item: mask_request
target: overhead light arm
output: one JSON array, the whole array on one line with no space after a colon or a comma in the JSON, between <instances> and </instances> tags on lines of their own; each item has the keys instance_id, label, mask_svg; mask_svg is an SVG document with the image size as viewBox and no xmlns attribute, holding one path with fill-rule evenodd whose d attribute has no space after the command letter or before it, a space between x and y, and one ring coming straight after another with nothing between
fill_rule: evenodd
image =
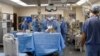
<instances>
[{"instance_id":1,"label":"overhead light arm","mask_svg":"<svg viewBox=\"0 0 100 56\"><path fill-rule=\"evenodd\" d=\"M92 6L92 2L91 4L90 0L89 0L86 2L90 5L88 6Z\"/></svg>"},{"instance_id":2,"label":"overhead light arm","mask_svg":"<svg viewBox=\"0 0 100 56\"><path fill-rule=\"evenodd\" d=\"M41 2L42 1L38 0L37 1L38 6L41 6Z\"/></svg>"},{"instance_id":3,"label":"overhead light arm","mask_svg":"<svg viewBox=\"0 0 100 56\"><path fill-rule=\"evenodd\" d=\"M61 0L62 3L65 4L67 3L67 0Z\"/></svg>"},{"instance_id":4,"label":"overhead light arm","mask_svg":"<svg viewBox=\"0 0 100 56\"><path fill-rule=\"evenodd\" d=\"M48 0L48 4L51 4L51 0Z\"/></svg>"},{"instance_id":5,"label":"overhead light arm","mask_svg":"<svg viewBox=\"0 0 100 56\"><path fill-rule=\"evenodd\" d=\"M41 13L41 1L39 0L37 0L38 8L38 15L42 14Z\"/></svg>"}]
</instances>

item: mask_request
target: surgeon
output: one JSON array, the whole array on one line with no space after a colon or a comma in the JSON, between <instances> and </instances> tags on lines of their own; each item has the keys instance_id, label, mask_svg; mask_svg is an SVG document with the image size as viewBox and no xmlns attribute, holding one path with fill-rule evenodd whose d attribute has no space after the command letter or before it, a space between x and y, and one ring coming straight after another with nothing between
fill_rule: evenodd
<instances>
[{"instance_id":1,"label":"surgeon","mask_svg":"<svg viewBox=\"0 0 100 56\"><path fill-rule=\"evenodd\" d=\"M58 20L54 20L55 18L51 16L52 17L46 17L46 18L43 23L42 26L44 31L45 30L47 32L51 30L49 29L54 29L55 32L60 32L60 26L57 21Z\"/></svg>"},{"instance_id":2,"label":"surgeon","mask_svg":"<svg viewBox=\"0 0 100 56\"><path fill-rule=\"evenodd\" d=\"M60 15L58 20L60 24L61 33L65 41L65 44L68 44L66 43L67 41L67 32L68 28L67 27L67 22L63 19L65 18Z\"/></svg>"},{"instance_id":3,"label":"surgeon","mask_svg":"<svg viewBox=\"0 0 100 56\"><path fill-rule=\"evenodd\" d=\"M61 33L63 37L65 40L66 42L67 40L67 35L66 37L67 33L67 28L68 30L67 26L67 22L65 22L64 18L61 18L61 23L60 27L61 29Z\"/></svg>"},{"instance_id":4,"label":"surgeon","mask_svg":"<svg viewBox=\"0 0 100 56\"><path fill-rule=\"evenodd\" d=\"M24 20L21 25L21 30L26 31L28 29L29 29L28 23Z\"/></svg>"},{"instance_id":5,"label":"surgeon","mask_svg":"<svg viewBox=\"0 0 100 56\"><path fill-rule=\"evenodd\" d=\"M36 15L33 19L32 24L32 28L34 32L40 32L41 31L40 26L39 20L37 16Z\"/></svg>"},{"instance_id":6,"label":"surgeon","mask_svg":"<svg viewBox=\"0 0 100 56\"><path fill-rule=\"evenodd\" d=\"M90 18L87 19L83 26L82 32L82 36L81 45L83 47L85 43L86 45L86 56L100 56L100 14L99 16L100 10L100 5L98 6L93 6L90 11Z\"/></svg>"},{"instance_id":7,"label":"surgeon","mask_svg":"<svg viewBox=\"0 0 100 56\"><path fill-rule=\"evenodd\" d=\"M41 22L41 31L44 32L45 32L46 28L46 23L47 19L46 18L48 17L43 17L42 21Z\"/></svg>"}]
</instances>

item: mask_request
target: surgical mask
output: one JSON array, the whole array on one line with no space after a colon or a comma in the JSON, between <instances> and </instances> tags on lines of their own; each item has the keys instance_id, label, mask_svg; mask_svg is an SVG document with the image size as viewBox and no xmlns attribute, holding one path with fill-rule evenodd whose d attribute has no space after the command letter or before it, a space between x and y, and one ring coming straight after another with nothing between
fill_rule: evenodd
<instances>
[{"instance_id":1,"label":"surgical mask","mask_svg":"<svg viewBox=\"0 0 100 56\"><path fill-rule=\"evenodd\" d=\"M54 17L49 17L48 20L50 20L50 21L54 19Z\"/></svg>"},{"instance_id":2,"label":"surgical mask","mask_svg":"<svg viewBox=\"0 0 100 56\"><path fill-rule=\"evenodd\" d=\"M47 19L51 21L53 19L49 18Z\"/></svg>"}]
</instances>

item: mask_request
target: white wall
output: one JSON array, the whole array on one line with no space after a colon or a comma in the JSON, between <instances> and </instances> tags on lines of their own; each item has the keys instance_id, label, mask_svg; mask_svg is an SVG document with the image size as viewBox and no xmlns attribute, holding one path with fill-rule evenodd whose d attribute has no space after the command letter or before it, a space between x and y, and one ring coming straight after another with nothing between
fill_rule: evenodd
<instances>
[{"instance_id":1,"label":"white wall","mask_svg":"<svg viewBox=\"0 0 100 56\"><path fill-rule=\"evenodd\" d=\"M83 22L85 21L85 15L83 13L82 7L77 7L76 10L76 20L80 20L78 21Z\"/></svg>"},{"instance_id":2,"label":"white wall","mask_svg":"<svg viewBox=\"0 0 100 56\"><path fill-rule=\"evenodd\" d=\"M18 15L21 16L29 16L33 14L38 14L38 10L37 7L30 8L28 7L26 8L18 8ZM41 14L62 14L63 16L63 10L58 10L54 12L49 12L45 11L45 8L41 8Z\"/></svg>"},{"instance_id":3,"label":"white wall","mask_svg":"<svg viewBox=\"0 0 100 56\"><path fill-rule=\"evenodd\" d=\"M2 12L4 13L8 13L13 14L14 12L18 14L18 16L29 16L33 14L38 14L38 10L37 7L33 7L29 8L31 7L22 8L18 8L14 7L11 5L6 4L2 3L0 3L0 7ZM68 15L69 11L65 10L65 11L62 9L58 9L57 11L53 12L49 12L45 11L45 8L41 8L41 14L61 14L66 18L68 18ZM84 16L82 10L82 8L81 7L77 7L76 10L74 10L76 13L76 19L82 21L83 23L84 19ZM99 2L98 1L98 3L99 3Z\"/></svg>"},{"instance_id":4,"label":"white wall","mask_svg":"<svg viewBox=\"0 0 100 56\"><path fill-rule=\"evenodd\" d=\"M100 7L100 1L97 2L92 5L99 5Z\"/></svg>"},{"instance_id":5,"label":"white wall","mask_svg":"<svg viewBox=\"0 0 100 56\"><path fill-rule=\"evenodd\" d=\"M100 6L100 1L94 4L99 4Z\"/></svg>"},{"instance_id":6,"label":"white wall","mask_svg":"<svg viewBox=\"0 0 100 56\"><path fill-rule=\"evenodd\" d=\"M7 4L1 3L0 4L1 12L4 13L5 13L13 14L14 10L13 12L13 6Z\"/></svg>"},{"instance_id":7,"label":"white wall","mask_svg":"<svg viewBox=\"0 0 100 56\"><path fill-rule=\"evenodd\" d=\"M72 8L72 11L69 7L69 10L68 8L64 10L63 13L66 20L69 20L69 13L76 13L76 8Z\"/></svg>"},{"instance_id":8,"label":"white wall","mask_svg":"<svg viewBox=\"0 0 100 56\"><path fill-rule=\"evenodd\" d=\"M32 14L37 14L37 9L35 8L31 8L27 7L29 8L18 8L18 16L30 16Z\"/></svg>"}]
</instances>

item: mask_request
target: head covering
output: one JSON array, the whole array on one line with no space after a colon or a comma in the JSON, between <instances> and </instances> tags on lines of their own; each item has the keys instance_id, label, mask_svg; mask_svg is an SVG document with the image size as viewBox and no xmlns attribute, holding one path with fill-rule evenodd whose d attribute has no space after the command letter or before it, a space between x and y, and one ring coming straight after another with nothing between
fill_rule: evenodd
<instances>
[{"instance_id":1,"label":"head covering","mask_svg":"<svg viewBox=\"0 0 100 56\"><path fill-rule=\"evenodd\" d=\"M100 5L93 5L91 9L89 10L94 14L98 14L100 11Z\"/></svg>"},{"instance_id":2,"label":"head covering","mask_svg":"<svg viewBox=\"0 0 100 56\"><path fill-rule=\"evenodd\" d=\"M24 23L27 22L27 18L24 18L23 21Z\"/></svg>"}]
</instances>

